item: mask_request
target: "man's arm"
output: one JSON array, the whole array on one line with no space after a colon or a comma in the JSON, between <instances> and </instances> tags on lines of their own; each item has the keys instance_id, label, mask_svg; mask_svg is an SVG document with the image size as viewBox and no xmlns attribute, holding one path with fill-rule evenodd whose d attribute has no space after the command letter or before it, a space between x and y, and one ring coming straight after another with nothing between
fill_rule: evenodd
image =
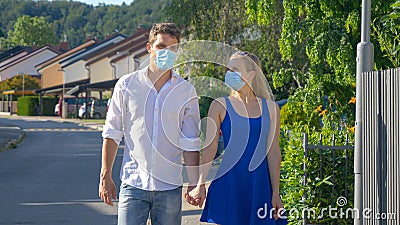
<instances>
[{"instance_id":1,"label":"man's arm","mask_svg":"<svg viewBox=\"0 0 400 225\"><path fill-rule=\"evenodd\" d=\"M112 199L116 199L116 188L113 180L112 179L112 169L115 159L120 141L122 140L123 134L123 111L125 110L123 106L124 104L123 97L120 86L121 78L117 84L116 84L111 102L108 109L106 121L103 130L102 135L103 139L102 154L102 162L100 174L99 193L99 197L107 204L113 206Z\"/></svg>"},{"instance_id":2,"label":"man's arm","mask_svg":"<svg viewBox=\"0 0 400 225\"><path fill-rule=\"evenodd\" d=\"M114 163L118 148L118 146L113 139L107 138L103 138L102 155L102 165L100 175L99 193L99 197L108 205L113 206L112 199L116 199L116 187L114 182L112 178L112 168Z\"/></svg>"},{"instance_id":3,"label":"man's arm","mask_svg":"<svg viewBox=\"0 0 400 225\"><path fill-rule=\"evenodd\" d=\"M200 153L199 154L201 141L199 137L200 131L199 125L200 121L200 115L197 95L195 89L193 88L190 95L190 100L185 110L182 121L182 134L185 136L179 140L179 144L183 151L183 155L184 161L188 175L189 179L189 183L188 192L192 190L198 181L198 177L199 173L198 169Z\"/></svg>"}]
</instances>

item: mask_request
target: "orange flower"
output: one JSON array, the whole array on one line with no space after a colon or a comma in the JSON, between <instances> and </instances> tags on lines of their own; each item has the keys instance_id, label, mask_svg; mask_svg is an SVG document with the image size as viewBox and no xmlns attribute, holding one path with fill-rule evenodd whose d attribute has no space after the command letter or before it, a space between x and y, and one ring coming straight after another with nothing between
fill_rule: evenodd
<instances>
[{"instance_id":1,"label":"orange flower","mask_svg":"<svg viewBox=\"0 0 400 225\"><path fill-rule=\"evenodd\" d=\"M349 100L348 104L355 104L356 103L356 99L357 98L353 97Z\"/></svg>"},{"instance_id":2,"label":"orange flower","mask_svg":"<svg viewBox=\"0 0 400 225\"><path fill-rule=\"evenodd\" d=\"M327 112L326 108L325 110L323 110L320 114L319 112L319 116L322 116L326 114Z\"/></svg>"},{"instance_id":3,"label":"orange flower","mask_svg":"<svg viewBox=\"0 0 400 225\"><path fill-rule=\"evenodd\" d=\"M322 109L322 105L318 106L315 110L315 112L320 112Z\"/></svg>"},{"instance_id":4,"label":"orange flower","mask_svg":"<svg viewBox=\"0 0 400 225\"><path fill-rule=\"evenodd\" d=\"M353 126L354 127L350 127L347 129L353 133L355 132L355 127Z\"/></svg>"}]
</instances>

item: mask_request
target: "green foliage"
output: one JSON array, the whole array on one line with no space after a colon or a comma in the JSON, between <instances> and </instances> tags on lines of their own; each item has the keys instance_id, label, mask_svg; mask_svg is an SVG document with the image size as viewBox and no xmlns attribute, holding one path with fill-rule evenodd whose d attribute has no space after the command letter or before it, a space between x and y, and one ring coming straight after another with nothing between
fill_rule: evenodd
<instances>
[{"instance_id":1,"label":"green foliage","mask_svg":"<svg viewBox=\"0 0 400 225\"><path fill-rule=\"evenodd\" d=\"M211 0L201 1L173 0L171 6L168 10L168 13L172 21L185 28L185 35L189 36L193 39L216 41L229 44L231 45L238 40L240 42L244 39L243 35L239 36L244 30L245 26L243 18L245 17L245 10L242 6L242 1L219 0L215 1Z\"/></svg>"},{"instance_id":2,"label":"green foliage","mask_svg":"<svg viewBox=\"0 0 400 225\"><path fill-rule=\"evenodd\" d=\"M44 17L56 32L57 40L62 40L66 37L71 47L74 47L84 42L86 37L90 36L93 38L104 39L109 35L120 33L127 35L131 35L135 33L138 26L150 27L154 22L162 22L165 18L164 10L169 6L171 0L136 0L129 5L124 4L120 5L107 5L100 3L95 6L76 1L56 0L58 1L37 1L29 0L25 1L3 0L0 3L0 29L4 31L11 30L19 17L26 15L32 17ZM36 41L37 46L39 41ZM6 45L2 44L3 48Z\"/></svg>"},{"instance_id":3,"label":"green foliage","mask_svg":"<svg viewBox=\"0 0 400 225\"><path fill-rule=\"evenodd\" d=\"M17 75L13 77L10 79L5 80L1 82L0 83L0 92L10 90L22 90L24 85L24 89L27 90L32 90L39 89L40 87L38 80L29 75L25 74L24 76L22 75Z\"/></svg>"},{"instance_id":4,"label":"green foliage","mask_svg":"<svg viewBox=\"0 0 400 225\"><path fill-rule=\"evenodd\" d=\"M247 11L250 20L256 21L260 24L262 24L269 25L271 21L274 17L276 12L275 10L277 6L278 5L279 5L281 1L273 0L245 0L245 4Z\"/></svg>"},{"instance_id":5,"label":"green foliage","mask_svg":"<svg viewBox=\"0 0 400 225\"><path fill-rule=\"evenodd\" d=\"M249 7L243 7L243 5L251 4L245 0L192 1L182 0L172 0L172 3L167 12L169 20L176 23L185 30L183 33L186 40L206 40L215 41L233 46L242 51L248 51L257 55L261 61L264 73L271 84L273 75L277 71L284 66L280 55L278 42L280 35L281 26L283 15L283 6L281 0L276 0L273 9L273 13L271 21L268 25L260 25L254 20L248 20L248 14L245 14ZM282 99L288 97L286 86L282 86L274 90L277 99ZM213 78L217 73L221 78L224 72L219 69L214 67Z\"/></svg>"},{"instance_id":6,"label":"green foliage","mask_svg":"<svg viewBox=\"0 0 400 225\"><path fill-rule=\"evenodd\" d=\"M56 98L53 96L43 96L42 98L43 102L42 105L43 109L42 114L44 116L53 116L54 114L54 108L57 103L58 103Z\"/></svg>"},{"instance_id":7,"label":"green foliage","mask_svg":"<svg viewBox=\"0 0 400 225\"><path fill-rule=\"evenodd\" d=\"M376 39L379 44L379 48L383 55L381 56L390 61L386 66L377 64L378 69L385 69L395 67L400 67L400 27L399 23L400 19L400 2L399 0L392 4L391 5L391 11L385 15L379 18L374 19L372 29L372 34Z\"/></svg>"},{"instance_id":8,"label":"green foliage","mask_svg":"<svg viewBox=\"0 0 400 225\"><path fill-rule=\"evenodd\" d=\"M319 132L300 123L294 123L291 129L284 127L282 130L282 137L280 140L283 158L281 165L281 195L287 211L293 210L291 215L289 212L289 224L302 224L302 213L303 209L310 209L316 212L316 216L308 219L309 223L314 224L353 224L353 219L337 218L330 218L326 210L324 214L322 209L336 208L345 210L353 207L353 193L354 189L353 160L354 156L352 150L307 150L308 157L304 159L303 137L303 133L309 134L308 139L308 144L316 145L320 144L329 145L353 145L354 140L352 133L346 129L333 131L327 131ZM348 203L339 207L336 200L340 197L345 197ZM304 180L304 162L307 169L307 181ZM349 134L349 143L346 143L345 138ZM322 214L321 218L316 218ZM332 142L335 138L335 143Z\"/></svg>"},{"instance_id":9,"label":"green foliage","mask_svg":"<svg viewBox=\"0 0 400 225\"><path fill-rule=\"evenodd\" d=\"M38 96L24 96L18 98L18 115L29 116L36 116L40 115L41 110L43 116L53 116L54 114L54 107L57 102L56 103L56 98L52 96L43 96L42 99L42 109L40 109L40 97Z\"/></svg>"},{"instance_id":10,"label":"green foliage","mask_svg":"<svg viewBox=\"0 0 400 225\"><path fill-rule=\"evenodd\" d=\"M292 102L290 101L282 107L280 115L281 115L281 126L285 127L289 127L292 128L301 125L298 123L304 123L301 121L305 121L312 120L308 123L313 127L318 128L320 124L318 113L314 112L310 115L307 115L303 108L304 104L300 102Z\"/></svg>"},{"instance_id":11,"label":"green foliage","mask_svg":"<svg viewBox=\"0 0 400 225\"><path fill-rule=\"evenodd\" d=\"M23 116L32 116L37 115L37 111L36 111L39 106L39 97L37 96L24 96L18 98L18 109L17 111L18 115Z\"/></svg>"},{"instance_id":12,"label":"green foliage","mask_svg":"<svg viewBox=\"0 0 400 225\"><path fill-rule=\"evenodd\" d=\"M57 44L57 38L54 31L51 26L46 20L43 16L39 17L32 17L25 15L18 18L17 22L14 25L13 30L8 31L8 37L13 45L15 46L19 45L24 46L31 46L34 44L39 47L41 47L47 44Z\"/></svg>"}]
</instances>

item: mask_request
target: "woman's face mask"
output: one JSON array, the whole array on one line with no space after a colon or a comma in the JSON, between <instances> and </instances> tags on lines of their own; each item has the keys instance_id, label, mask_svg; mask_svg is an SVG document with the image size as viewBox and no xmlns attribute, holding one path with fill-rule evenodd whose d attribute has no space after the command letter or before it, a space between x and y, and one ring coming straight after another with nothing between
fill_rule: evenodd
<instances>
[{"instance_id":1,"label":"woman's face mask","mask_svg":"<svg viewBox=\"0 0 400 225\"><path fill-rule=\"evenodd\" d=\"M236 91L239 91L245 84L245 82L241 79L241 75L239 72L227 71L225 77L225 82L227 86Z\"/></svg>"},{"instance_id":2,"label":"woman's face mask","mask_svg":"<svg viewBox=\"0 0 400 225\"><path fill-rule=\"evenodd\" d=\"M172 68L173 67L175 58L177 53L173 51L166 49L162 49L160 50L156 50L156 56L154 60L155 63L157 67L161 70L167 70Z\"/></svg>"}]
</instances>

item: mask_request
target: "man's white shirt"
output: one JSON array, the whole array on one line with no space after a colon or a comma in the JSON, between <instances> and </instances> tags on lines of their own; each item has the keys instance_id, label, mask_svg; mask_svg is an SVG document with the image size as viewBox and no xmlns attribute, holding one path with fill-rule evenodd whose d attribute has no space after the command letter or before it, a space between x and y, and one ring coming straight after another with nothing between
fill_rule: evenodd
<instances>
[{"instance_id":1,"label":"man's white shirt","mask_svg":"<svg viewBox=\"0 0 400 225\"><path fill-rule=\"evenodd\" d=\"M182 151L200 151L199 127L200 119L197 94L194 87L173 71L171 79L157 92L147 75L148 67L141 70L124 76L119 79L115 87L102 134L103 138L112 138L118 145L124 136L125 143L120 176L121 181L140 189L154 191L170 190L182 185Z\"/></svg>"}]
</instances>

